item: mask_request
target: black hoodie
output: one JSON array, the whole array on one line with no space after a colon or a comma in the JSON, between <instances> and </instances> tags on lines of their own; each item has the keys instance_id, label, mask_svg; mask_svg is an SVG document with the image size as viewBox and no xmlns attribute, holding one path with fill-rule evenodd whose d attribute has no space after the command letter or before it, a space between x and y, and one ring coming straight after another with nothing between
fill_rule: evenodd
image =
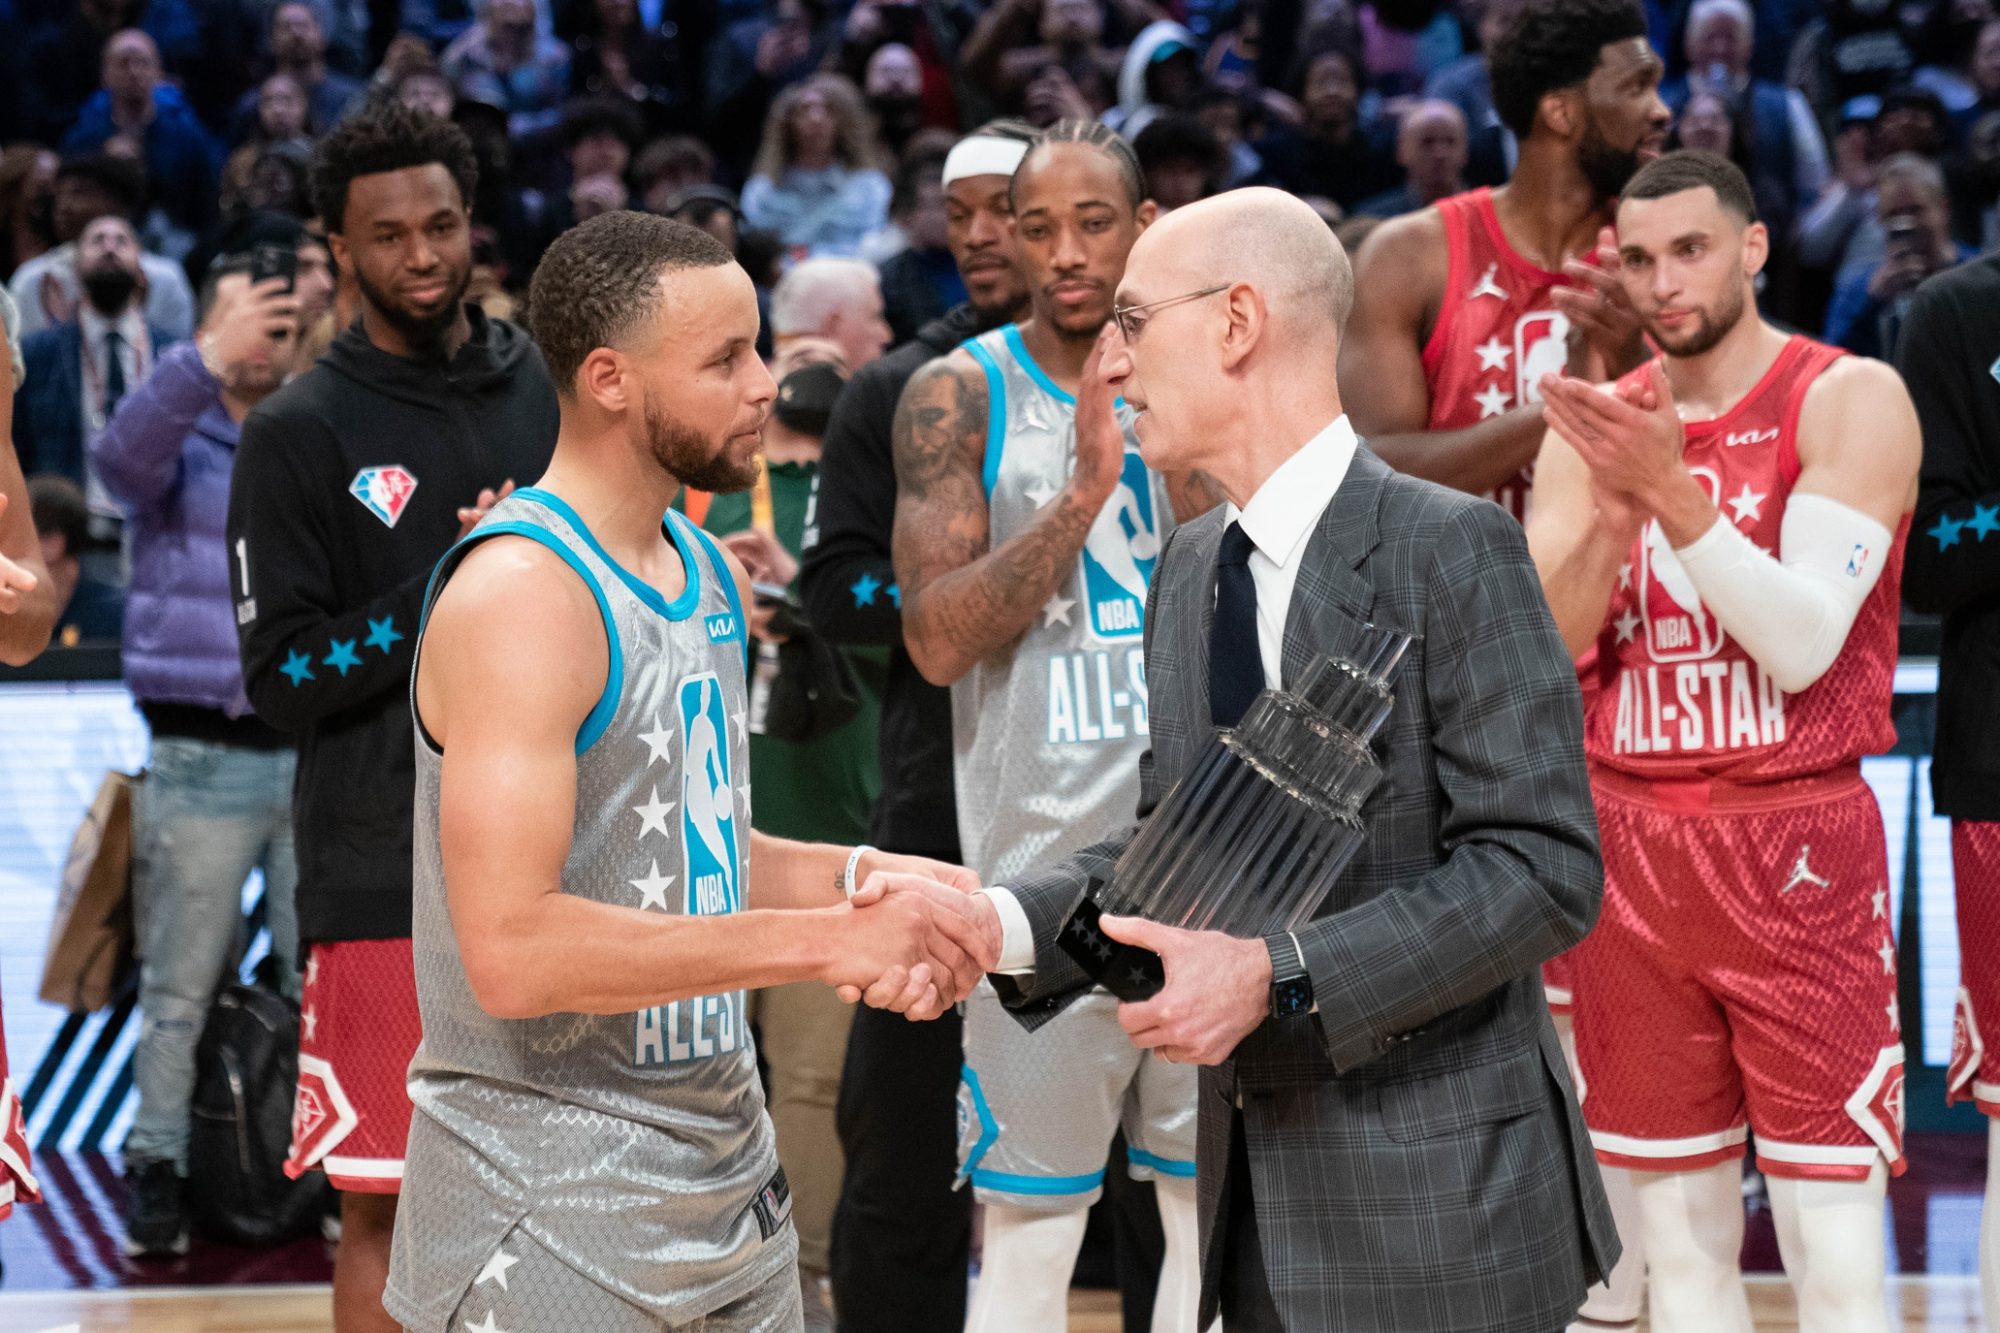
<instances>
[{"instance_id":1,"label":"black hoodie","mask_svg":"<svg viewBox=\"0 0 2000 1333\"><path fill-rule=\"evenodd\" d=\"M410 935L414 755L409 690L421 600L433 566L459 535L457 509L510 479L524 487L540 477L550 461L558 428L558 399L540 353L523 331L468 307L472 336L449 363L405 360L374 347L357 323L340 336L314 368L257 407L243 424L233 477L228 532L246 691L260 717L301 740L294 815L300 934L306 942L403 937Z\"/></svg>"},{"instance_id":2,"label":"black hoodie","mask_svg":"<svg viewBox=\"0 0 2000 1333\"><path fill-rule=\"evenodd\" d=\"M897 490L891 433L895 411L905 385L922 366L1003 320L985 320L967 303L921 327L915 338L855 374L838 399L823 439L815 507L807 528L800 594L809 620L825 637L840 643L888 645L892 648L880 722L881 789L869 836L886 849L958 861L949 691L924 681L904 648L891 546Z\"/></svg>"}]
</instances>

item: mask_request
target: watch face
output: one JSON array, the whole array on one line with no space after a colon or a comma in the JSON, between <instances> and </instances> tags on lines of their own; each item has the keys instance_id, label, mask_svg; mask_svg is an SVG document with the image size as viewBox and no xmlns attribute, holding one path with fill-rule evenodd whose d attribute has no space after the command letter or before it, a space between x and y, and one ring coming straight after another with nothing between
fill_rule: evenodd
<instances>
[{"instance_id":1,"label":"watch face","mask_svg":"<svg viewBox=\"0 0 2000 1333\"><path fill-rule=\"evenodd\" d=\"M1273 986L1273 1013L1280 1017L1293 1016L1310 1012L1312 1004L1312 991L1310 979L1302 977L1276 982Z\"/></svg>"}]
</instances>

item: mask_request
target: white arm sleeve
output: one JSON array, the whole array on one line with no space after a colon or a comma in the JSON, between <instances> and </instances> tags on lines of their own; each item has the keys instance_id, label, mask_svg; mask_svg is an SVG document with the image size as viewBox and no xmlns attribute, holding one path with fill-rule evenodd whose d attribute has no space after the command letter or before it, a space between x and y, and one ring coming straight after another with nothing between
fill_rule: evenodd
<instances>
[{"instance_id":1,"label":"white arm sleeve","mask_svg":"<svg viewBox=\"0 0 2000 1333\"><path fill-rule=\"evenodd\" d=\"M1787 694L1803 691L1820 678L1837 657L1859 610L1885 568L1893 536L1870 516L1822 495L1795 492L1787 499L1777 559L1759 548L1725 516L1693 543L1675 553L1705 606Z\"/></svg>"}]
</instances>

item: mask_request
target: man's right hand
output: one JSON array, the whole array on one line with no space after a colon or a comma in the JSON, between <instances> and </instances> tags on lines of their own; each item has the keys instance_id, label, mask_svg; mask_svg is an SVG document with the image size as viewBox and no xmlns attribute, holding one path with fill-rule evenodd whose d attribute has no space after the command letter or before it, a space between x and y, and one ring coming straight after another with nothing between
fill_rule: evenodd
<instances>
[{"instance_id":1,"label":"man's right hand","mask_svg":"<svg viewBox=\"0 0 2000 1333\"><path fill-rule=\"evenodd\" d=\"M40 584L37 575L26 567L4 556L0 556L0 615L11 615L22 609L24 595L32 592ZM8 501L6 494L0 494L0 514L4 514ZM0 371L10 377L11 371Z\"/></svg>"},{"instance_id":2,"label":"man's right hand","mask_svg":"<svg viewBox=\"0 0 2000 1333\"><path fill-rule=\"evenodd\" d=\"M904 1013L913 1020L934 1018L970 994L987 969L997 962L998 919L989 924L981 917L994 911L987 901L921 875L891 872L874 874L839 913L841 938L835 962L825 977L850 1002L857 998L873 1006Z\"/></svg>"},{"instance_id":3,"label":"man's right hand","mask_svg":"<svg viewBox=\"0 0 2000 1333\"><path fill-rule=\"evenodd\" d=\"M253 286L247 274L235 273L219 279L214 302L197 338L203 362L225 387L233 387L250 371L261 370L280 359L282 345L297 333L299 304L283 278L269 278Z\"/></svg>"}]
</instances>

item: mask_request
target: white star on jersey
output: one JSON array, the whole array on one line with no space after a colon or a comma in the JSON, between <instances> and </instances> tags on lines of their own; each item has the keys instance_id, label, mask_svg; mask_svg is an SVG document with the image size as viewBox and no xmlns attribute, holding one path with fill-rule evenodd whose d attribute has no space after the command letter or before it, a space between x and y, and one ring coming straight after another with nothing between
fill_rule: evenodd
<instances>
[{"instance_id":1,"label":"white star on jersey","mask_svg":"<svg viewBox=\"0 0 2000 1333\"><path fill-rule=\"evenodd\" d=\"M657 717L654 731L642 734L640 738L647 746L650 752L648 768L653 761L671 765L670 749L672 738L672 732L659 727Z\"/></svg>"},{"instance_id":2,"label":"white star on jersey","mask_svg":"<svg viewBox=\"0 0 2000 1333\"><path fill-rule=\"evenodd\" d=\"M1761 520L1761 504L1766 497L1764 493L1753 492L1746 481L1740 493L1726 501L1727 505L1734 511L1734 520L1740 524L1746 520L1757 521Z\"/></svg>"},{"instance_id":3,"label":"white star on jersey","mask_svg":"<svg viewBox=\"0 0 2000 1333\"><path fill-rule=\"evenodd\" d=\"M1895 948L1892 940L1886 937L1881 947L1877 953L1883 959L1885 975L1894 973Z\"/></svg>"},{"instance_id":4,"label":"white star on jersey","mask_svg":"<svg viewBox=\"0 0 2000 1333\"><path fill-rule=\"evenodd\" d=\"M1886 918L1887 892L1885 888L1877 891L1872 895L1872 917L1879 917Z\"/></svg>"},{"instance_id":5,"label":"white star on jersey","mask_svg":"<svg viewBox=\"0 0 2000 1333\"><path fill-rule=\"evenodd\" d=\"M742 807L744 818L749 819L752 813L752 804L751 787L747 781L736 788L736 794Z\"/></svg>"},{"instance_id":6,"label":"white star on jersey","mask_svg":"<svg viewBox=\"0 0 2000 1333\"><path fill-rule=\"evenodd\" d=\"M469 1320L465 1321L464 1326L466 1333L506 1333L506 1331L498 1328L495 1321L495 1316L490 1310L481 1323L475 1324Z\"/></svg>"},{"instance_id":7,"label":"white star on jersey","mask_svg":"<svg viewBox=\"0 0 2000 1333\"><path fill-rule=\"evenodd\" d=\"M1634 638L1637 627L1642 623L1639 617L1628 607L1625 611L1614 623L1618 633L1618 643L1630 642Z\"/></svg>"},{"instance_id":8,"label":"white star on jersey","mask_svg":"<svg viewBox=\"0 0 2000 1333\"><path fill-rule=\"evenodd\" d=\"M1900 1017L1899 1002L1897 998L1892 996L1885 1010L1893 1030L1900 1031Z\"/></svg>"},{"instance_id":9,"label":"white star on jersey","mask_svg":"<svg viewBox=\"0 0 2000 1333\"><path fill-rule=\"evenodd\" d=\"M1043 611L1045 628L1060 623L1067 626L1071 624L1070 613L1075 604L1075 599L1066 598L1058 590L1045 604Z\"/></svg>"},{"instance_id":10,"label":"white star on jersey","mask_svg":"<svg viewBox=\"0 0 2000 1333\"><path fill-rule=\"evenodd\" d=\"M734 713L730 715L730 720L737 730L739 742L747 739L747 713L740 709Z\"/></svg>"},{"instance_id":11,"label":"white star on jersey","mask_svg":"<svg viewBox=\"0 0 2000 1333\"><path fill-rule=\"evenodd\" d=\"M1025 490L1024 494L1038 509L1044 506L1058 494L1058 490L1047 483L1046 479L1037 479L1034 485Z\"/></svg>"},{"instance_id":12,"label":"white star on jersey","mask_svg":"<svg viewBox=\"0 0 2000 1333\"><path fill-rule=\"evenodd\" d=\"M665 838L671 839L672 835L666 824L666 817L678 807L676 803L660 801L656 784L652 789L649 803L631 808L642 817L643 825L637 838L642 841L648 832L656 832Z\"/></svg>"},{"instance_id":13,"label":"white star on jersey","mask_svg":"<svg viewBox=\"0 0 2000 1333\"><path fill-rule=\"evenodd\" d=\"M628 882L642 894L641 909L656 907L663 911L667 911L666 891L675 881L676 877L671 875L661 876L655 859L650 862L649 875L641 879Z\"/></svg>"},{"instance_id":14,"label":"white star on jersey","mask_svg":"<svg viewBox=\"0 0 2000 1333\"><path fill-rule=\"evenodd\" d=\"M1483 296L1489 296L1506 301L1508 292L1496 282L1498 261L1489 264L1479 281L1467 296L1468 301Z\"/></svg>"},{"instance_id":15,"label":"white star on jersey","mask_svg":"<svg viewBox=\"0 0 2000 1333\"><path fill-rule=\"evenodd\" d=\"M1620 588L1629 590L1632 585L1633 566L1629 561L1620 565L1618 575Z\"/></svg>"},{"instance_id":16,"label":"white star on jersey","mask_svg":"<svg viewBox=\"0 0 2000 1333\"><path fill-rule=\"evenodd\" d=\"M301 1012L301 1018L305 1039L309 1041L316 1039L317 1014L313 1008L308 1007Z\"/></svg>"},{"instance_id":17,"label":"white star on jersey","mask_svg":"<svg viewBox=\"0 0 2000 1333\"><path fill-rule=\"evenodd\" d=\"M1512 396L1497 383L1473 395L1474 400L1480 405L1480 420L1500 415L1510 406Z\"/></svg>"},{"instance_id":18,"label":"white star on jersey","mask_svg":"<svg viewBox=\"0 0 2000 1333\"><path fill-rule=\"evenodd\" d=\"M1495 334L1485 343L1479 345L1474 349L1480 361L1480 372L1497 370L1504 371L1513 350Z\"/></svg>"},{"instance_id":19,"label":"white star on jersey","mask_svg":"<svg viewBox=\"0 0 2000 1333\"><path fill-rule=\"evenodd\" d=\"M519 1262L518 1258L507 1254L502 1250L496 1250L495 1254L490 1258L475 1281L475 1286L482 1285L490 1280L495 1281L503 1291L508 1290L507 1270Z\"/></svg>"},{"instance_id":20,"label":"white star on jersey","mask_svg":"<svg viewBox=\"0 0 2000 1333\"><path fill-rule=\"evenodd\" d=\"M315 984L319 965L317 953L309 953L308 960L305 971L304 985L309 988Z\"/></svg>"}]
</instances>

